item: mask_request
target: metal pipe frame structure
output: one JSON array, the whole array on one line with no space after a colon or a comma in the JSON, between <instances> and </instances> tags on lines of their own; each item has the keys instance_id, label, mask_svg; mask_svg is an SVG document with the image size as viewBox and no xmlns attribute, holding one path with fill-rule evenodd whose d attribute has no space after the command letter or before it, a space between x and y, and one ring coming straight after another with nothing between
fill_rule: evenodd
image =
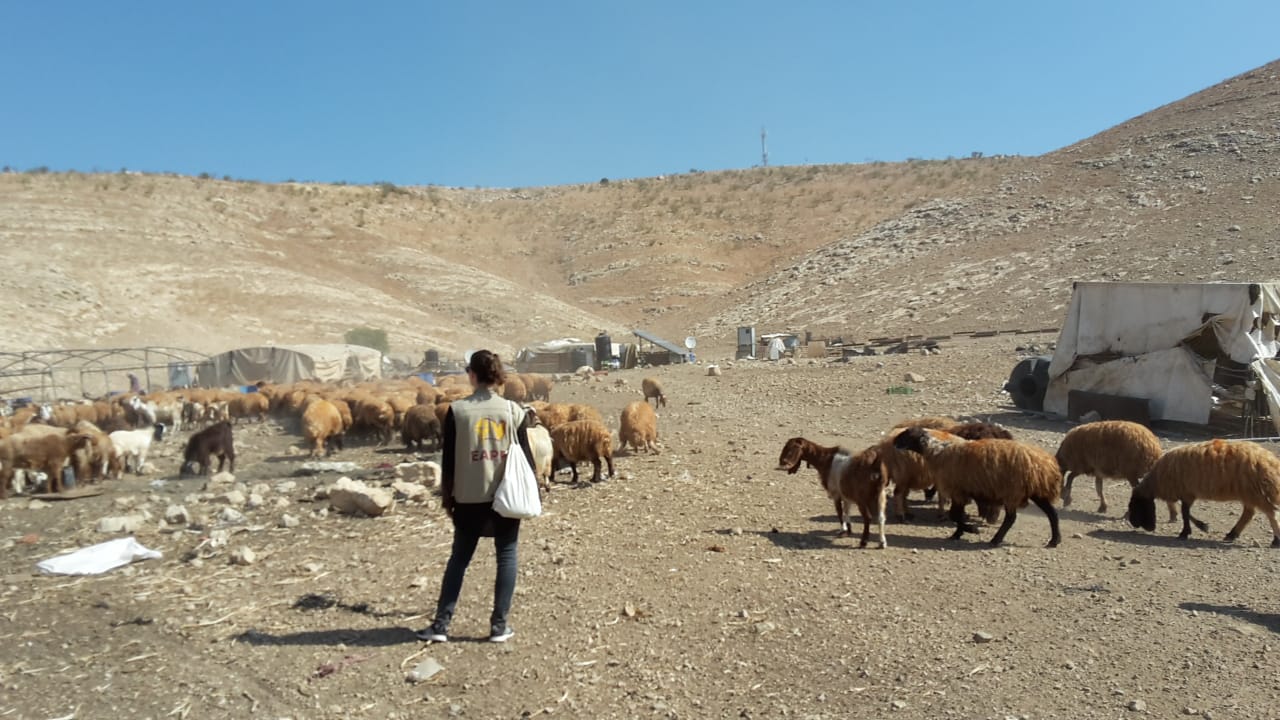
<instances>
[{"instance_id":1,"label":"metal pipe frame structure","mask_svg":"<svg viewBox=\"0 0 1280 720\"><path fill-rule=\"evenodd\" d=\"M154 388L153 371L163 371L163 384L167 387L169 365L174 364L195 366L210 359L207 354L180 348L159 346L132 348L82 348L17 351L0 351L0 395L9 396L22 392L36 391L35 399L42 401L69 399L66 395L69 388L76 387L79 398L98 396L111 390L111 373L141 372L145 379L145 388ZM96 380L100 374L103 392L96 395L85 391L91 379Z\"/></svg>"}]
</instances>

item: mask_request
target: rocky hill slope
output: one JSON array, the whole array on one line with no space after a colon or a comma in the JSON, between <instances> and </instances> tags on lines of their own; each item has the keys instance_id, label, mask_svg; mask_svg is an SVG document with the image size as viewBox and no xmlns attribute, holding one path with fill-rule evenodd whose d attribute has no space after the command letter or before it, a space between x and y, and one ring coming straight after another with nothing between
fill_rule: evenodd
<instances>
[{"instance_id":1,"label":"rocky hill slope","mask_svg":"<svg viewBox=\"0 0 1280 720\"><path fill-rule=\"evenodd\" d=\"M1074 279L1229 280L1274 278L1280 178L1280 64L1270 64L1046 156L754 169L532 189L480 190L259 183L137 174L0 173L0 238L6 270L0 278L0 348L166 344L207 351L267 342L332 342L358 324L385 328L395 350L411 355L432 347L453 353L483 343L505 351L548 337L645 327L676 338L691 332L713 342L731 342L735 324L858 335L1055 325L1059 321Z\"/></svg>"}]
</instances>

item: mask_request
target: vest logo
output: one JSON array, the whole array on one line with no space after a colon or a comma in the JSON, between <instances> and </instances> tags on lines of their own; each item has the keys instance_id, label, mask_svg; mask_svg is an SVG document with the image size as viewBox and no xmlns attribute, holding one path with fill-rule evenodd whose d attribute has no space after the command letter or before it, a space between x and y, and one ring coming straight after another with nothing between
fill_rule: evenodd
<instances>
[{"instance_id":1,"label":"vest logo","mask_svg":"<svg viewBox=\"0 0 1280 720\"><path fill-rule=\"evenodd\" d=\"M477 442L483 442L487 440L501 440L505 438L507 428L507 424L505 420L496 421L486 418L481 418L474 423L474 434Z\"/></svg>"}]
</instances>

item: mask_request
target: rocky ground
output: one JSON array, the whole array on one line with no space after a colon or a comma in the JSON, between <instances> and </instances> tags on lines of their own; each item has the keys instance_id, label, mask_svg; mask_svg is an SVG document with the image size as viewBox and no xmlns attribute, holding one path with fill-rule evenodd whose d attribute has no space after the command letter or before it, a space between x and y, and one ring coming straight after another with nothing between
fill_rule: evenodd
<instances>
[{"instance_id":1,"label":"rocky ground","mask_svg":"<svg viewBox=\"0 0 1280 720\"><path fill-rule=\"evenodd\" d=\"M1005 423L1019 438L1053 449L1068 425L1011 412L1000 388L1027 338L1000 337L944 345L942 355L860 357L847 364L735 364L716 378L693 366L658 369L671 401L661 413L661 455L618 455L619 477L588 489L556 484L541 518L524 524L513 640L502 647L485 643L494 563L487 549L476 556L449 645L423 645L410 632L428 624L452 533L430 493L375 518L343 515L314 496L337 475L295 476L305 459L289 451L300 439L274 423L235 429L240 454L235 485L175 478L180 438L164 443L153 474L109 484L102 496L42 504L18 497L0 503L0 718L443 717L697 717L1108 718L1138 716L1273 717L1280 698L1276 553L1260 520L1233 546L1219 541L1239 508L1211 503L1201 511L1215 532L1178 542L1176 526L1162 525L1154 535L1132 530L1119 518L1129 493L1122 483L1108 486L1111 513L1098 515L1091 483L1077 484L1075 504L1062 512L1064 544L1045 550L1049 526L1034 507L1020 514L1004 548L991 549L979 538L956 543L918 497L917 520L888 527L888 550L863 549L833 535L837 523L811 469L791 477L774 469L781 444L794 434L860 449L899 419L921 414L975 415ZM47 577L33 573L37 560L119 535L97 531L102 518L145 513L137 539L165 555L93 578ZM611 417L637 396L642 370L557 386L555 399L591 402ZM372 483L391 482L391 466L412 458L394 449L355 447L333 458L356 463ZM922 377L909 394L888 394L910 371ZM171 505L184 505L190 522L162 523ZM1170 445L1188 436L1165 431Z\"/></svg>"}]
</instances>

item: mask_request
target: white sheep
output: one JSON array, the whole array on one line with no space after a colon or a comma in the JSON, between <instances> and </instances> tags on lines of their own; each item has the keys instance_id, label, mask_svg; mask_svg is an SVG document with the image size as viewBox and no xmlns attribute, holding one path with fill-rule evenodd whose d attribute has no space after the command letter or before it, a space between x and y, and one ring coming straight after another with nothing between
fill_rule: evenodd
<instances>
[{"instance_id":1,"label":"white sheep","mask_svg":"<svg viewBox=\"0 0 1280 720\"><path fill-rule=\"evenodd\" d=\"M108 436L120 459L122 470L127 468L131 457L134 461L134 472L141 475L146 463L146 457L153 440L158 442L162 441L166 426L157 422L153 427L146 427L133 430L124 430L112 432Z\"/></svg>"}]
</instances>

